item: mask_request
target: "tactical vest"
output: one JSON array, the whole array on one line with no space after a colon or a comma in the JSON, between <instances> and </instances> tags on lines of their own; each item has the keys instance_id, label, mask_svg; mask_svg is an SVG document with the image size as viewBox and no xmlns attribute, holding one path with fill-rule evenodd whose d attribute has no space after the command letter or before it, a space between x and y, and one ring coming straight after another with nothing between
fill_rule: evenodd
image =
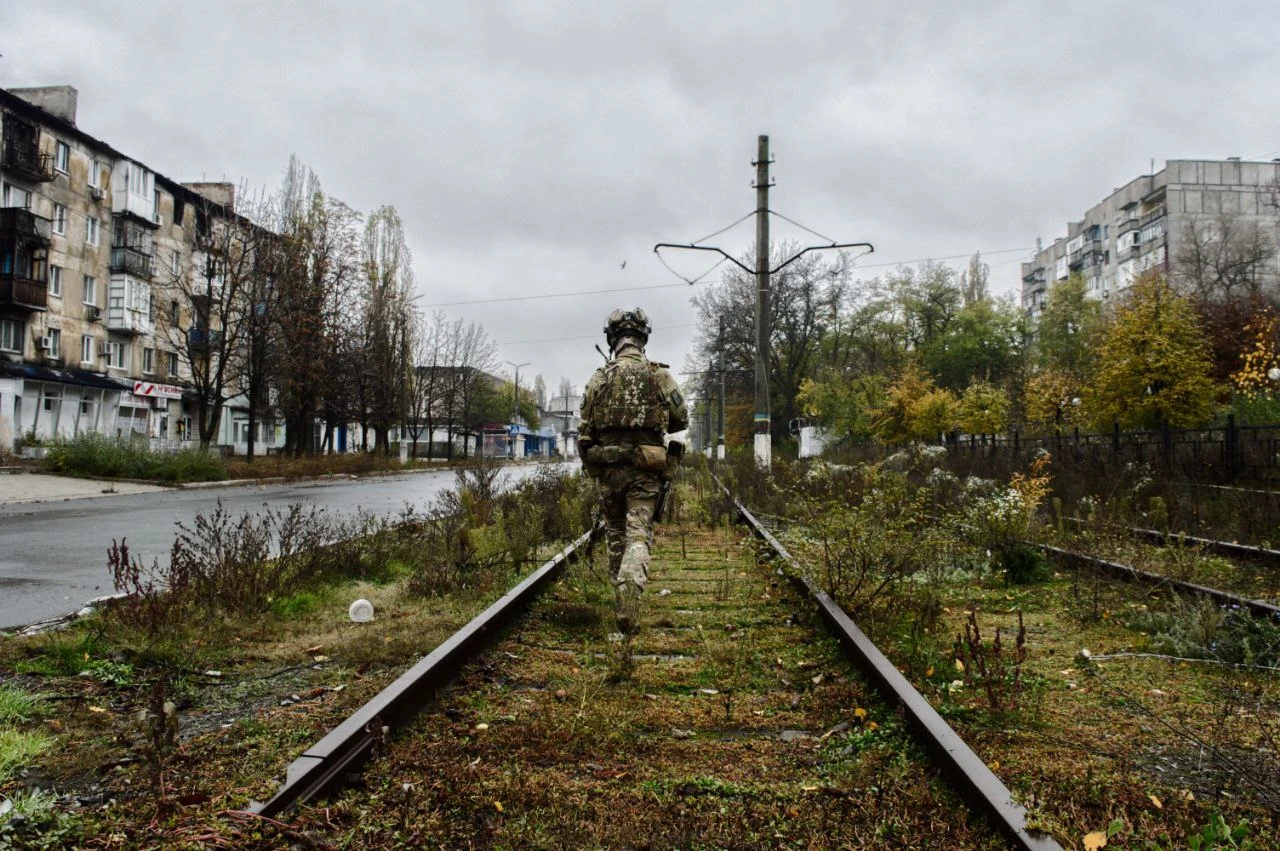
<instances>
[{"instance_id":1,"label":"tactical vest","mask_svg":"<svg viewBox=\"0 0 1280 851\"><path fill-rule=\"evenodd\" d=\"M669 422L669 412L661 392L657 366L649 362L625 359L612 361L604 367L604 380L597 390L585 400L583 416L600 429L645 429L665 433Z\"/></svg>"}]
</instances>

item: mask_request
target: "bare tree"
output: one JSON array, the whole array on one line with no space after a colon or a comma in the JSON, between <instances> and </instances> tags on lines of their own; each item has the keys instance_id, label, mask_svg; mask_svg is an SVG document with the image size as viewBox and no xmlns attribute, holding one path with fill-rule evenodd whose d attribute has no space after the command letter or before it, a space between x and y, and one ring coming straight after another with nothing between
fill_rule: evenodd
<instances>
[{"instance_id":1,"label":"bare tree","mask_svg":"<svg viewBox=\"0 0 1280 851\"><path fill-rule=\"evenodd\" d=\"M282 237L276 282L276 310L273 320L279 339L276 373L282 411L288 427L288 447L295 455L314 454L318 447L315 439L316 417L324 410L326 426L325 443L331 446L334 423L345 418L345 383L339 380L342 361L340 354L340 317L353 310L348 297L359 271L358 214L341 202L325 196L316 175L295 159L291 161L278 201L278 229Z\"/></svg>"},{"instance_id":2,"label":"bare tree","mask_svg":"<svg viewBox=\"0 0 1280 851\"><path fill-rule=\"evenodd\" d=\"M1201 304L1224 303L1274 292L1277 280L1275 263L1277 255L1275 240L1258 222L1236 214L1222 214L1214 218L1192 219L1181 233L1169 235L1176 238L1170 271L1173 282L1181 291L1194 295Z\"/></svg>"},{"instance_id":3,"label":"bare tree","mask_svg":"<svg viewBox=\"0 0 1280 851\"><path fill-rule=\"evenodd\" d=\"M199 440L205 448L217 437L224 405L238 390L238 357L247 320L251 315L251 293L261 284L260 254L267 250L268 231L237 213L233 208L196 195L195 200L195 221L191 262L171 267L165 290L171 297L168 309L157 311L163 333L189 369L195 399ZM113 250L123 252L129 259L132 222L126 222Z\"/></svg>"}]
</instances>

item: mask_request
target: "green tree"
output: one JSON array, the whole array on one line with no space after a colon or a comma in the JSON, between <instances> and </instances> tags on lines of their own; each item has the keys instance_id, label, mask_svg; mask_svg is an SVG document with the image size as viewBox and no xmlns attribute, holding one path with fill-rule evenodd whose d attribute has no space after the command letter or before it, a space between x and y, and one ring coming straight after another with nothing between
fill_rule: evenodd
<instances>
[{"instance_id":1,"label":"green tree","mask_svg":"<svg viewBox=\"0 0 1280 851\"><path fill-rule=\"evenodd\" d=\"M816 380L804 379L797 400L806 416L815 418L829 433L840 439L857 441L870 438L874 410L885 404L886 380L880 375L865 375L847 379L840 375L832 373Z\"/></svg>"},{"instance_id":2,"label":"green tree","mask_svg":"<svg viewBox=\"0 0 1280 851\"><path fill-rule=\"evenodd\" d=\"M1211 363L1208 340L1200 327L1190 300L1177 294L1162 274L1153 271L1137 278L1127 300L1117 308L1114 320L1103 332L1097 354L1097 366L1081 394L1087 414L1096 427L1104 428L1114 421L1125 427L1151 427L1164 420L1177 427L1197 427L1213 419L1215 387L1210 377Z\"/></svg>"},{"instance_id":3,"label":"green tree","mask_svg":"<svg viewBox=\"0 0 1280 851\"><path fill-rule=\"evenodd\" d=\"M1103 325L1101 302L1088 296L1086 282L1082 275L1074 274L1050 287L1044 310L1036 324L1036 338L1035 349L1036 361L1041 367L1082 376L1091 369L1096 335Z\"/></svg>"},{"instance_id":4,"label":"green tree","mask_svg":"<svg viewBox=\"0 0 1280 851\"><path fill-rule=\"evenodd\" d=\"M1077 375L1069 371L1056 369L1042 369L1028 376L1023 386L1023 402L1025 417L1028 424L1042 430L1052 430L1059 433L1078 424L1080 419L1081 381Z\"/></svg>"},{"instance_id":5,"label":"green tree","mask_svg":"<svg viewBox=\"0 0 1280 851\"><path fill-rule=\"evenodd\" d=\"M1002 381L1016 364L1023 337L1020 313L1008 302L982 299L961 309L943 331L923 346L921 350L924 366L941 386L960 392L976 379L994 383Z\"/></svg>"},{"instance_id":6,"label":"green tree","mask_svg":"<svg viewBox=\"0 0 1280 851\"><path fill-rule=\"evenodd\" d=\"M1008 394L1002 389L986 382L978 381L966 388L959 402L958 423L961 429L972 434L994 434L1002 432L1008 427L1010 400Z\"/></svg>"}]
</instances>

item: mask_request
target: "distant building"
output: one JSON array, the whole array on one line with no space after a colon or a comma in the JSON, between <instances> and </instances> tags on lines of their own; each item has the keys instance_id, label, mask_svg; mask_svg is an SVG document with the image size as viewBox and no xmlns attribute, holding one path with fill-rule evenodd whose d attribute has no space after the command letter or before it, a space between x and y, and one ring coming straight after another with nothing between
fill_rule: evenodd
<instances>
[{"instance_id":1,"label":"distant building","mask_svg":"<svg viewBox=\"0 0 1280 851\"><path fill-rule=\"evenodd\" d=\"M1270 247L1254 270L1273 286L1280 277L1272 234L1280 225L1280 209L1275 206L1280 189L1280 161L1253 162L1234 157L1223 160L1168 160L1160 171L1135 178L1086 211L1081 220L1067 223L1067 235L1038 250L1032 262L1022 264L1022 308L1033 320L1042 313L1050 286L1076 272L1084 276L1090 296L1107 302L1129 288L1136 276L1150 268L1181 264L1193 242L1209 243L1233 228L1237 241L1247 234Z\"/></svg>"},{"instance_id":2,"label":"distant building","mask_svg":"<svg viewBox=\"0 0 1280 851\"><path fill-rule=\"evenodd\" d=\"M25 435L40 440L70 437L83 432L146 436L155 446L174 447L196 438L190 370L181 355L190 339L221 332L196 318L194 307L176 294L173 282L203 260L195 249L195 235L210 208L234 216L232 187L225 184L183 185L167 178L76 126L77 90L69 86L0 90L0 446L11 450ZM232 403L224 408L216 444L244 449L249 418ZM260 452L283 441L283 429L259 414Z\"/></svg>"}]
</instances>

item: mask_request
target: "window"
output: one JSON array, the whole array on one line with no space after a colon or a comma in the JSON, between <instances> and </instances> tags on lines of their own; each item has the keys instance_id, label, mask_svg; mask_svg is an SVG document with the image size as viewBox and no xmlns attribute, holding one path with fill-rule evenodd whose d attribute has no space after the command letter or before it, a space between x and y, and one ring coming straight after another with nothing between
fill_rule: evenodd
<instances>
[{"instance_id":1,"label":"window","mask_svg":"<svg viewBox=\"0 0 1280 851\"><path fill-rule=\"evenodd\" d=\"M49 292L50 296L61 298L62 294L62 276L63 268L52 264L49 268Z\"/></svg>"},{"instance_id":2,"label":"window","mask_svg":"<svg viewBox=\"0 0 1280 851\"><path fill-rule=\"evenodd\" d=\"M26 190L8 183L4 183L0 199L4 208L14 208L29 209L31 193Z\"/></svg>"},{"instance_id":3,"label":"window","mask_svg":"<svg viewBox=\"0 0 1280 851\"><path fill-rule=\"evenodd\" d=\"M178 249L173 249L171 257L171 269L172 273L175 278L180 277L181 271L181 251Z\"/></svg>"},{"instance_id":4,"label":"window","mask_svg":"<svg viewBox=\"0 0 1280 851\"><path fill-rule=\"evenodd\" d=\"M24 324L21 320L7 319L0 319L0 350L23 354Z\"/></svg>"},{"instance_id":5,"label":"window","mask_svg":"<svg viewBox=\"0 0 1280 851\"><path fill-rule=\"evenodd\" d=\"M180 315L179 302L175 300L171 300L170 305L170 321L173 328L178 328L180 323Z\"/></svg>"},{"instance_id":6,"label":"window","mask_svg":"<svg viewBox=\"0 0 1280 851\"><path fill-rule=\"evenodd\" d=\"M145 374L150 374L154 372L155 350L151 348L143 348L143 361L142 372Z\"/></svg>"},{"instance_id":7,"label":"window","mask_svg":"<svg viewBox=\"0 0 1280 851\"><path fill-rule=\"evenodd\" d=\"M168 375L175 378L178 374L178 357L177 353L172 352L167 353L168 367Z\"/></svg>"},{"instance_id":8,"label":"window","mask_svg":"<svg viewBox=\"0 0 1280 851\"><path fill-rule=\"evenodd\" d=\"M64 174L69 171L70 150L68 145L58 140L55 144L55 156L54 163L56 170Z\"/></svg>"},{"instance_id":9,"label":"window","mask_svg":"<svg viewBox=\"0 0 1280 851\"><path fill-rule=\"evenodd\" d=\"M96 279L90 275L83 275L83 303L87 305L97 306L96 291Z\"/></svg>"},{"instance_id":10,"label":"window","mask_svg":"<svg viewBox=\"0 0 1280 851\"><path fill-rule=\"evenodd\" d=\"M182 199L175 197L174 204L173 222L177 227L182 227L185 214L185 203Z\"/></svg>"},{"instance_id":11,"label":"window","mask_svg":"<svg viewBox=\"0 0 1280 851\"><path fill-rule=\"evenodd\" d=\"M83 335L81 339L81 352L80 359L83 364L92 364L94 360L94 338L89 335Z\"/></svg>"},{"instance_id":12,"label":"window","mask_svg":"<svg viewBox=\"0 0 1280 851\"><path fill-rule=\"evenodd\" d=\"M153 219L156 224L162 224L161 209L161 194L158 189L153 191Z\"/></svg>"},{"instance_id":13,"label":"window","mask_svg":"<svg viewBox=\"0 0 1280 851\"><path fill-rule=\"evenodd\" d=\"M88 185L93 188L103 188L102 176L102 164L97 161L92 161L89 172Z\"/></svg>"},{"instance_id":14,"label":"window","mask_svg":"<svg viewBox=\"0 0 1280 851\"><path fill-rule=\"evenodd\" d=\"M128 345L124 343L114 341L109 343L108 366L114 369L125 369L128 350Z\"/></svg>"},{"instance_id":15,"label":"window","mask_svg":"<svg viewBox=\"0 0 1280 851\"><path fill-rule=\"evenodd\" d=\"M67 209L64 205L55 203L54 208L54 213L52 225L52 229L55 234L66 235L67 215Z\"/></svg>"},{"instance_id":16,"label":"window","mask_svg":"<svg viewBox=\"0 0 1280 851\"><path fill-rule=\"evenodd\" d=\"M86 224L86 243L95 246L99 244L99 222L97 218L93 217L87 217Z\"/></svg>"},{"instance_id":17,"label":"window","mask_svg":"<svg viewBox=\"0 0 1280 851\"><path fill-rule=\"evenodd\" d=\"M61 356L61 331L58 329L49 329L48 334L50 345L45 355L52 358L57 358Z\"/></svg>"}]
</instances>

